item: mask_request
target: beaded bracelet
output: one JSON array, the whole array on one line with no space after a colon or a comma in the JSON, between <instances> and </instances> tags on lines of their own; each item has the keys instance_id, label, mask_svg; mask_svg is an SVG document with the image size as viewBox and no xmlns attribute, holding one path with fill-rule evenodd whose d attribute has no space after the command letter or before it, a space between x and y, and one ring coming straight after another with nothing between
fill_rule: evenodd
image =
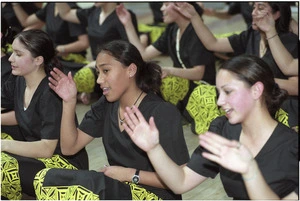
<instances>
[{"instance_id":1,"label":"beaded bracelet","mask_svg":"<svg viewBox=\"0 0 300 201\"><path fill-rule=\"evenodd\" d=\"M277 33L272 36L266 39L269 40L273 38L279 34Z\"/></svg>"}]
</instances>

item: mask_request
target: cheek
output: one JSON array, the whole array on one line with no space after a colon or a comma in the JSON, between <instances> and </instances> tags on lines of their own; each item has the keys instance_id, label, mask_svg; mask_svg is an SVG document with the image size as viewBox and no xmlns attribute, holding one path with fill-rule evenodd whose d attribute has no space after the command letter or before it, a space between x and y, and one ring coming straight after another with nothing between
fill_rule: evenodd
<instances>
[{"instance_id":1,"label":"cheek","mask_svg":"<svg viewBox=\"0 0 300 201\"><path fill-rule=\"evenodd\" d=\"M231 98L231 103L233 107L234 105L235 110L242 111L247 111L252 108L252 98L249 93L249 92L244 91L239 93L238 94L238 95L234 97Z\"/></svg>"}]
</instances>

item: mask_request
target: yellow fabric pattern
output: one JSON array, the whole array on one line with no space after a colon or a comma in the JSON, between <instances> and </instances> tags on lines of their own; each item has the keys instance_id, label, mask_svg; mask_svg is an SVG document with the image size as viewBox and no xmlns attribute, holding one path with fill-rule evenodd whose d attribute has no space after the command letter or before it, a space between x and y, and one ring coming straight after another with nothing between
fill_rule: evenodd
<instances>
[{"instance_id":1,"label":"yellow fabric pattern","mask_svg":"<svg viewBox=\"0 0 300 201\"><path fill-rule=\"evenodd\" d=\"M81 92L92 93L94 90L96 79L94 74L91 68L89 67L84 67L77 72L76 73L73 78L76 84L77 90L79 92Z\"/></svg>"},{"instance_id":2,"label":"yellow fabric pattern","mask_svg":"<svg viewBox=\"0 0 300 201\"><path fill-rule=\"evenodd\" d=\"M5 133L1 133L1 139L12 140L14 139L9 135Z\"/></svg>"},{"instance_id":3,"label":"yellow fabric pattern","mask_svg":"<svg viewBox=\"0 0 300 201\"><path fill-rule=\"evenodd\" d=\"M288 113L284 111L284 110L280 108L276 113L275 115L275 119L276 119L283 124L289 127L290 127L288 121Z\"/></svg>"},{"instance_id":4,"label":"yellow fabric pattern","mask_svg":"<svg viewBox=\"0 0 300 201\"><path fill-rule=\"evenodd\" d=\"M34 179L34 186L36 194L38 200L99 200L99 196L95 194L89 190L79 185L67 186L55 186L43 187L44 179L47 172L50 168L47 168L42 170L37 173Z\"/></svg>"},{"instance_id":5,"label":"yellow fabric pattern","mask_svg":"<svg viewBox=\"0 0 300 201\"><path fill-rule=\"evenodd\" d=\"M63 60L77 63L84 64L88 64L89 62L83 55L74 53L70 53L66 56L62 56L62 58Z\"/></svg>"},{"instance_id":6,"label":"yellow fabric pattern","mask_svg":"<svg viewBox=\"0 0 300 201\"><path fill-rule=\"evenodd\" d=\"M168 76L163 79L162 80L162 84L160 88L162 96L164 99L164 100L169 102L175 105L177 105L178 102L184 99L184 98L188 92L189 88L189 80L182 78L174 76Z\"/></svg>"},{"instance_id":7,"label":"yellow fabric pattern","mask_svg":"<svg viewBox=\"0 0 300 201\"><path fill-rule=\"evenodd\" d=\"M14 158L10 156L3 152L1 152L1 196L3 196L9 199L10 200L20 200L22 197L22 190L20 181L19 172L18 173L19 168L18 161Z\"/></svg>"},{"instance_id":8,"label":"yellow fabric pattern","mask_svg":"<svg viewBox=\"0 0 300 201\"><path fill-rule=\"evenodd\" d=\"M69 169L73 169L77 170L77 168L70 163L65 159L59 155L56 154L54 155L50 158L36 158L39 160L44 163L46 168L60 168Z\"/></svg>"},{"instance_id":9,"label":"yellow fabric pattern","mask_svg":"<svg viewBox=\"0 0 300 201\"><path fill-rule=\"evenodd\" d=\"M153 193L146 190L145 188L141 187L140 186L133 183L128 182L124 182L130 186L132 196L132 200L162 200L162 199L158 197L158 196Z\"/></svg>"},{"instance_id":10,"label":"yellow fabric pattern","mask_svg":"<svg viewBox=\"0 0 300 201\"><path fill-rule=\"evenodd\" d=\"M222 111L218 109L218 107L216 101L216 97L217 95L215 86L207 84L199 84L193 91L190 96L187 104L186 108L190 115L193 119L195 124L195 131L197 134L201 134L207 131L210 125L211 121L217 117L218 116L222 114Z\"/></svg>"},{"instance_id":11,"label":"yellow fabric pattern","mask_svg":"<svg viewBox=\"0 0 300 201\"><path fill-rule=\"evenodd\" d=\"M150 39L151 39L151 43L155 42L161 35L165 30L166 29L166 25L165 24L157 25L149 25L140 23L139 22L138 27L139 32L144 33L149 33Z\"/></svg>"}]
</instances>

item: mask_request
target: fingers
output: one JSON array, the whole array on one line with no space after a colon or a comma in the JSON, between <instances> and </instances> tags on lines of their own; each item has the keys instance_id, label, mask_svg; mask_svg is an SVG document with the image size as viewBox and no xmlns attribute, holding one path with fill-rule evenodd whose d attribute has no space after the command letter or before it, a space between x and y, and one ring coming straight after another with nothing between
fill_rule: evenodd
<instances>
[{"instance_id":1,"label":"fingers","mask_svg":"<svg viewBox=\"0 0 300 201\"><path fill-rule=\"evenodd\" d=\"M241 146L241 145L238 141L234 140L229 140L223 137L218 135L211 132L207 132L204 134L199 136L200 140L199 144L206 149L212 153L216 155L220 155L222 147L226 146L231 148L235 148L239 149Z\"/></svg>"}]
</instances>

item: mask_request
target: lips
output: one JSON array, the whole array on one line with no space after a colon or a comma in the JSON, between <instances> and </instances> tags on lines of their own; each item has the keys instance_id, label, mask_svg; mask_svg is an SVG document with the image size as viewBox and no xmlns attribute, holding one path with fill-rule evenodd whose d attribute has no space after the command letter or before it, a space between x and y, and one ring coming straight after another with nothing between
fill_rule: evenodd
<instances>
[{"instance_id":1,"label":"lips","mask_svg":"<svg viewBox=\"0 0 300 201\"><path fill-rule=\"evenodd\" d=\"M103 87L102 90L103 91L103 95L107 95L109 91L109 88L107 87Z\"/></svg>"}]
</instances>

